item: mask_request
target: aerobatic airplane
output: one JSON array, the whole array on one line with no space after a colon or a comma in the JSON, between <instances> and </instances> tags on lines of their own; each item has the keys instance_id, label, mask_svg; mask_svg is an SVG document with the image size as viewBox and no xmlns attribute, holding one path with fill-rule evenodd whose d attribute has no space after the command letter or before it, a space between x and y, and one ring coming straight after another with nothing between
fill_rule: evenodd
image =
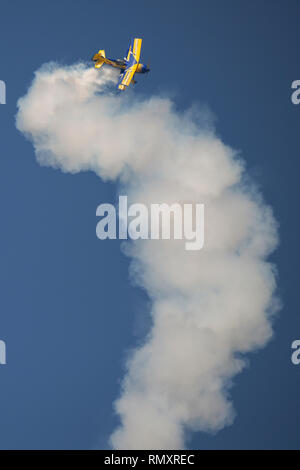
<instances>
[{"instance_id":1,"label":"aerobatic airplane","mask_svg":"<svg viewBox=\"0 0 300 470\"><path fill-rule=\"evenodd\" d=\"M134 84L137 82L134 79L135 73L145 73L150 71L149 67L139 62L140 58L142 39L138 38L133 38L129 48L124 59L108 59L105 54L105 50L99 50L99 52L94 55L92 59L95 63L95 68L99 69L104 64L120 69L120 75L118 83L118 88L121 90L125 90L125 88L129 86L131 82Z\"/></svg>"}]
</instances>

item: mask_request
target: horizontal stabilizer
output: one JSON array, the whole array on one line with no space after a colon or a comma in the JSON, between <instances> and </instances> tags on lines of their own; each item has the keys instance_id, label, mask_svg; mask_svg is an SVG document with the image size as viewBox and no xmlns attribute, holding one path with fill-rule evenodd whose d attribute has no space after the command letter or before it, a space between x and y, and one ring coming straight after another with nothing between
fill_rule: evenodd
<instances>
[{"instance_id":1,"label":"horizontal stabilizer","mask_svg":"<svg viewBox=\"0 0 300 470\"><path fill-rule=\"evenodd\" d=\"M102 67L105 62L100 60L98 60L95 64L95 68L99 69L100 68Z\"/></svg>"}]
</instances>

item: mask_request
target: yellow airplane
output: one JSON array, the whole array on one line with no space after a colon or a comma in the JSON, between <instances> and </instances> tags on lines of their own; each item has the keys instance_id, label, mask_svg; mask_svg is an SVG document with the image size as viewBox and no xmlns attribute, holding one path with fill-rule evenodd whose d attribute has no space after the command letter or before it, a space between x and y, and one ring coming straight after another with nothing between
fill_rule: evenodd
<instances>
[{"instance_id":1,"label":"yellow airplane","mask_svg":"<svg viewBox=\"0 0 300 470\"><path fill-rule=\"evenodd\" d=\"M150 71L148 67L140 62L140 55L141 51L142 39L138 38L132 39L129 48L124 59L108 59L105 54L105 50L99 50L99 52L94 55L92 59L95 63L95 68L99 69L105 64L109 65L116 68L120 68L120 77L118 83L118 88L121 90L125 90L125 88L129 86L131 82L134 84L137 82L134 79L135 73L146 73Z\"/></svg>"}]
</instances>

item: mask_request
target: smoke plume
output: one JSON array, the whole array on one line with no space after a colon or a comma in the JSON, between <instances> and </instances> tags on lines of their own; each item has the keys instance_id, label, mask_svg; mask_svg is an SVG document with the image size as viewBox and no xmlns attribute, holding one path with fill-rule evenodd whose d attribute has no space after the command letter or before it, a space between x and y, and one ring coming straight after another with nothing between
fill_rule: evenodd
<instances>
[{"instance_id":1,"label":"smoke plume","mask_svg":"<svg viewBox=\"0 0 300 470\"><path fill-rule=\"evenodd\" d=\"M104 67L100 72L81 64L67 67L49 63L36 72L33 82L27 93L18 103L17 128L31 140L39 163L73 173L91 169L104 180L117 180L130 202L157 203L205 203L205 245L201 251L186 251L182 240L140 240L126 242L126 254L132 257L131 274L133 281L146 290L151 300L152 327L143 344L135 349L128 360L120 396L114 404L121 424L110 437L110 445L117 449L179 449L185 446L187 431L216 431L232 423L235 413L228 393L233 377L246 366L245 354L264 346L272 335L272 316L277 307L274 295L276 284L274 268L266 259L277 245L277 227L270 209L253 186L246 182L244 163L240 156L218 138L204 111L177 112L171 100L157 96L137 98L132 90L120 95L113 91L117 76L114 71Z\"/></svg>"}]
</instances>

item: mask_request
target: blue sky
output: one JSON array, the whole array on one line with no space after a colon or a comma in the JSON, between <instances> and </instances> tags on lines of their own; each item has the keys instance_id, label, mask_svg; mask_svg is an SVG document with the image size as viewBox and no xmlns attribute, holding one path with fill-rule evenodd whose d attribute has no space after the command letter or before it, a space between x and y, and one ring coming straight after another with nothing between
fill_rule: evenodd
<instances>
[{"instance_id":1,"label":"blue sky","mask_svg":"<svg viewBox=\"0 0 300 470\"><path fill-rule=\"evenodd\" d=\"M124 353L140 341L149 326L148 299L142 291L129 285L128 259L121 253L118 240L100 242L95 235L95 208L102 202L114 202L116 187L112 184L104 183L91 172L72 175L39 166L36 162L32 146L15 128L16 102L26 91L32 80L34 71L47 61L54 60L67 64L89 59L99 48L105 48L109 56L122 57L132 36L143 36L143 59L151 61L151 74L138 79L137 93L171 95L180 111L195 103L207 105L215 115L217 132L226 143L242 152L249 172L263 192L266 202L272 205L280 227L280 247L272 257L279 269L279 294L284 305L276 321L274 338L265 349L249 356L249 367L235 379L231 393L237 414L234 424L215 435L193 434L188 442L189 448L299 448L298 423L300 416L298 393L300 366L293 366L290 360L292 340L300 338L298 279L300 225L298 221L299 122L300 108L291 103L291 82L300 78L298 58L299 31L297 19L300 12L299 2L227 0L143 2L58 1L48 2L3 0L1 4L0 52L1 56L0 78L7 84L7 104L0 107L0 208L1 212L0 251L0 338L7 342L7 366L0 366L0 449L26 448L105 448L110 434L119 421L112 411L112 402L117 398L124 369Z\"/></svg>"}]
</instances>

